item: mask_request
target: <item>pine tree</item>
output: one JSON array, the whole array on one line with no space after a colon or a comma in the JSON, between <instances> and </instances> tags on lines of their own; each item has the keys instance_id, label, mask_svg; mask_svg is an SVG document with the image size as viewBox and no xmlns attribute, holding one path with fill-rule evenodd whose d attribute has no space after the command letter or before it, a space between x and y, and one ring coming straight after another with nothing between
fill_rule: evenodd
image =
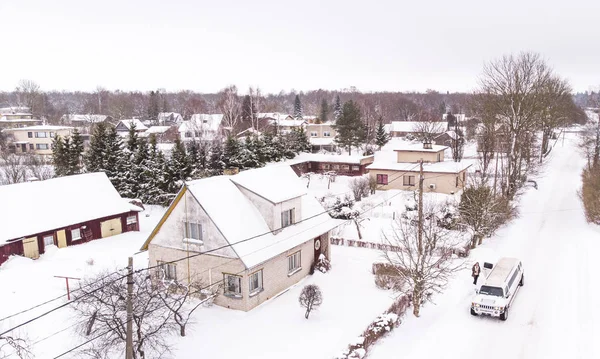
<instances>
[{"instance_id":1,"label":"pine tree","mask_svg":"<svg viewBox=\"0 0 600 359\"><path fill-rule=\"evenodd\" d=\"M256 117L257 110L255 104L251 99L250 95L246 95L243 99L242 104L241 118L244 125L243 127L244 129L252 126L253 121Z\"/></svg>"},{"instance_id":2,"label":"pine tree","mask_svg":"<svg viewBox=\"0 0 600 359\"><path fill-rule=\"evenodd\" d=\"M116 130L116 127L111 126L106 134L104 148L105 150L101 167L97 170L106 172L107 176L117 191L124 197L130 196L131 192L129 188L128 178L130 175L131 168L129 158L124 154L122 141Z\"/></svg>"},{"instance_id":3,"label":"pine tree","mask_svg":"<svg viewBox=\"0 0 600 359\"><path fill-rule=\"evenodd\" d=\"M149 96L149 100L147 110L147 114L148 120L155 124L157 124L158 120L158 116L160 111L160 102L159 93L154 91L151 91Z\"/></svg>"},{"instance_id":4,"label":"pine tree","mask_svg":"<svg viewBox=\"0 0 600 359\"><path fill-rule=\"evenodd\" d=\"M136 152L132 155L131 170L128 180L128 188L131 194L131 198L139 198L145 201L147 191L149 190L152 174L149 168L150 150L146 139L140 138L136 147Z\"/></svg>"},{"instance_id":5,"label":"pine tree","mask_svg":"<svg viewBox=\"0 0 600 359\"><path fill-rule=\"evenodd\" d=\"M255 154L260 167L264 166L268 162L270 158L270 154L268 150L264 139L266 135L260 136L255 135L252 139L252 145L251 149Z\"/></svg>"},{"instance_id":6,"label":"pine tree","mask_svg":"<svg viewBox=\"0 0 600 359\"><path fill-rule=\"evenodd\" d=\"M226 168L236 168L241 169L242 165L239 158L241 150L240 144L236 138L232 136L228 136L228 137L225 143L223 154L223 160L225 163Z\"/></svg>"},{"instance_id":7,"label":"pine tree","mask_svg":"<svg viewBox=\"0 0 600 359\"><path fill-rule=\"evenodd\" d=\"M302 120L303 119L303 115L302 106L299 96L300 95L296 95L295 97L294 104L294 118L298 120Z\"/></svg>"},{"instance_id":8,"label":"pine tree","mask_svg":"<svg viewBox=\"0 0 600 359\"><path fill-rule=\"evenodd\" d=\"M240 155L241 161L244 168L257 168L262 166L262 165L259 159L259 153L257 145L257 136L248 136L245 138L245 142Z\"/></svg>"},{"instance_id":9,"label":"pine tree","mask_svg":"<svg viewBox=\"0 0 600 359\"><path fill-rule=\"evenodd\" d=\"M378 123L375 135L375 143L378 147L380 151L383 146L384 146L390 141L390 137L385 130L382 117L380 117Z\"/></svg>"},{"instance_id":10,"label":"pine tree","mask_svg":"<svg viewBox=\"0 0 600 359\"><path fill-rule=\"evenodd\" d=\"M210 152L209 167L211 175L222 175L223 171L226 167L223 154L223 149L222 145L220 141L213 141L212 146L211 144Z\"/></svg>"},{"instance_id":11,"label":"pine tree","mask_svg":"<svg viewBox=\"0 0 600 359\"><path fill-rule=\"evenodd\" d=\"M90 146L86 154L85 159L86 167L88 172L96 172L104 170L104 157L107 151L106 146L107 130L107 126L104 122L100 122L94 126L90 142Z\"/></svg>"},{"instance_id":12,"label":"pine tree","mask_svg":"<svg viewBox=\"0 0 600 359\"><path fill-rule=\"evenodd\" d=\"M357 147L365 143L366 135L364 123L362 122L360 109L354 101L350 100L343 105L341 116L338 118L334 127L337 133L335 139L335 143L341 147L349 149L348 150L350 156L351 154L352 147Z\"/></svg>"},{"instance_id":13,"label":"pine tree","mask_svg":"<svg viewBox=\"0 0 600 359\"><path fill-rule=\"evenodd\" d=\"M287 137L289 141L288 142L291 146L294 153L297 154L301 152L310 152L311 146L308 138L304 128L300 127L292 130Z\"/></svg>"},{"instance_id":14,"label":"pine tree","mask_svg":"<svg viewBox=\"0 0 600 359\"><path fill-rule=\"evenodd\" d=\"M128 132L127 149L132 156L136 151L138 143L138 137L136 129L136 126L133 122L130 127Z\"/></svg>"},{"instance_id":15,"label":"pine tree","mask_svg":"<svg viewBox=\"0 0 600 359\"><path fill-rule=\"evenodd\" d=\"M320 110L320 114L316 122L318 124L322 123L326 123L328 120L329 106L326 99L324 97L321 102Z\"/></svg>"},{"instance_id":16,"label":"pine tree","mask_svg":"<svg viewBox=\"0 0 600 359\"><path fill-rule=\"evenodd\" d=\"M144 203L164 205L167 205L169 197L166 192L167 185L166 162L163 153L159 150L157 145L156 136L152 135L150 137L149 152L149 157L147 163L147 169L150 174L146 191L142 194L141 198Z\"/></svg>"},{"instance_id":17,"label":"pine tree","mask_svg":"<svg viewBox=\"0 0 600 359\"><path fill-rule=\"evenodd\" d=\"M341 102L340 97L339 95L336 95L334 106L334 121L338 122L337 121L340 117L342 114L342 106Z\"/></svg>"},{"instance_id":18,"label":"pine tree","mask_svg":"<svg viewBox=\"0 0 600 359\"><path fill-rule=\"evenodd\" d=\"M63 141L64 158L65 164L65 171L66 169L65 175L71 175L75 173L73 173L72 162L72 157L71 159L72 149L71 140L69 136L66 136Z\"/></svg>"},{"instance_id":19,"label":"pine tree","mask_svg":"<svg viewBox=\"0 0 600 359\"><path fill-rule=\"evenodd\" d=\"M68 163L67 158L64 147L64 143L61 136L56 136L53 141L52 148L53 156L52 158L54 167L55 175L58 177L64 176L68 174Z\"/></svg>"},{"instance_id":20,"label":"pine tree","mask_svg":"<svg viewBox=\"0 0 600 359\"><path fill-rule=\"evenodd\" d=\"M71 144L69 154L69 165L71 174L78 174L82 172L82 157L84 152L84 148L83 141L82 137L78 130L79 129L75 129L71 137Z\"/></svg>"},{"instance_id":21,"label":"pine tree","mask_svg":"<svg viewBox=\"0 0 600 359\"><path fill-rule=\"evenodd\" d=\"M198 169L199 173L198 175L201 177L205 177L208 169L208 162L210 150L208 144L205 142L201 142L198 148L197 163L196 168Z\"/></svg>"},{"instance_id":22,"label":"pine tree","mask_svg":"<svg viewBox=\"0 0 600 359\"><path fill-rule=\"evenodd\" d=\"M192 169L189 163L187 153L185 147L182 142L178 139L176 139L168 164L168 170L171 174L171 176L175 181L176 190L178 191L180 186L182 182L187 180L191 177Z\"/></svg>"}]
</instances>

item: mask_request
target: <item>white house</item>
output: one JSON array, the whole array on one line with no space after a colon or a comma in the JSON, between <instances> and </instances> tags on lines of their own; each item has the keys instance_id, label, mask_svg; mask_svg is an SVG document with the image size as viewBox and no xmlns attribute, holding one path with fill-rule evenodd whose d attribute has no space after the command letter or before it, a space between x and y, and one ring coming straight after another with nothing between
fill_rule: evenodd
<instances>
[{"instance_id":1,"label":"white house","mask_svg":"<svg viewBox=\"0 0 600 359\"><path fill-rule=\"evenodd\" d=\"M189 121L182 122L179 127L180 139L183 141L212 141L219 137L223 115L221 114L193 114Z\"/></svg>"},{"instance_id":2,"label":"white house","mask_svg":"<svg viewBox=\"0 0 600 359\"><path fill-rule=\"evenodd\" d=\"M119 121L116 126L116 131L122 133L128 133L132 126L135 126L135 131L139 133L139 132L143 132L147 130L148 128L147 126L142 123L139 119L125 119Z\"/></svg>"},{"instance_id":3,"label":"white house","mask_svg":"<svg viewBox=\"0 0 600 359\"><path fill-rule=\"evenodd\" d=\"M183 122L183 118L180 113L170 112L162 112L158 114L158 124L161 126L178 125L182 123Z\"/></svg>"},{"instance_id":4,"label":"white house","mask_svg":"<svg viewBox=\"0 0 600 359\"><path fill-rule=\"evenodd\" d=\"M61 121L64 123L68 123L77 126L85 126L91 124L102 122L110 119L109 116L104 115L92 114L66 114L61 117Z\"/></svg>"},{"instance_id":5,"label":"white house","mask_svg":"<svg viewBox=\"0 0 600 359\"><path fill-rule=\"evenodd\" d=\"M331 218L314 196L307 193L306 187L290 167L286 165L275 165L263 168L244 171L236 175L211 177L186 183L144 244L141 250L149 250L149 266L159 265L162 273L166 278L183 283L199 282L219 292L214 303L224 307L247 311L272 298L299 281L309 273L321 254L330 257L329 243L330 231L343 221Z\"/></svg>"}]
</instances>

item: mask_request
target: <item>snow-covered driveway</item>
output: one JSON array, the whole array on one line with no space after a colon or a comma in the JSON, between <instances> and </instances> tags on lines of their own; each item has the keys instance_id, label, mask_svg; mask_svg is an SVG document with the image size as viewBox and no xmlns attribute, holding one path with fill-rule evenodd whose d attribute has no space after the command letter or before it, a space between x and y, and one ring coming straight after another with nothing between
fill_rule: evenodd
<instances>
[{"instance_id":1,"label":"snow-covered driveway","mask_svg":"<svg viewBox=\"0 0 600 359\"><path fill-rule=\"evenodd\" d=\"M469 271L465 271L454 279L445 293L437 297L435 305L429 303L422 311L421 318L416 319L410 313L403 324L371 351L370 358L380 359L396 357L409 358L586 358L600 358L600 279L596 273L600 255L600 229L587 225L577 192L581 185L580 173L585 163L575 148L575 136L571 135L562 148L560 141L552 152L546 167L538 181L539 190L529 189L520 202L521 216L472 253L469 265L476 261L492 260L502 256L514 256L523 259L526 280L512 307L506 322L484 317L472 317L469 313L470 300L474 291Z\"/></svg>"}]
</instances>

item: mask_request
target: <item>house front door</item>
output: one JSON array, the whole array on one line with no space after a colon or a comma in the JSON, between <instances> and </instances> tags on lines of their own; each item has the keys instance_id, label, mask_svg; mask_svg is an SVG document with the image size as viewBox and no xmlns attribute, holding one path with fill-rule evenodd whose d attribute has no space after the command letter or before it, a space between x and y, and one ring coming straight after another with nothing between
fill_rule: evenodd
<instances>
[{"instance_id":1,"label":"house front door","mask_svg":"<svg viewBox=\"0 0 600 359\"><path fill-rule=\"evenodd\" d=\"M27 153L27 145L25 144L21 144L21 152L25 153L26 151Z\"/></svg>"},{"instance_id":2,"label":"house front door","mask_svg":"<svg viewBox=\"0 0 600 359\"><path fill-rule=\"evenodd\" d=\"M61 231L57 231L56 234L58 245L59 248L62 248L67 246L66 239L66 235L65 230L59 230Z\"/></svg>"},{"instance_id":3,"label":"house front door","mask_svg":"<svg viewBox=\"0 0 600 359\"><path fill-rule=\"evenodd\" d=\"M23 245L24 253L25 257L35 259L39 258L39 249L38 244L37 237L31 237L23 240Z\"/></svg>"}]
</instances>

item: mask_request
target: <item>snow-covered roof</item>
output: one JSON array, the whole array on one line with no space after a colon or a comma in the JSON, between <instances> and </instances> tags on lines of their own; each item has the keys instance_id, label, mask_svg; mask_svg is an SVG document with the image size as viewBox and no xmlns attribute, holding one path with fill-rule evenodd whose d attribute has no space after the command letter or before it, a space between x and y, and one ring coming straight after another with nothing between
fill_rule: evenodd
<instances>
[{"instance_id":1,"label":"snow-covered roof","mask_svg":"<svg viewBox=\"0 0 600 359\"><path fill-rule=\"evenodd\" d=\"M318 138L320 137L309 137L309 140L310 144L319 146L332 145L334 140L334 138L332 137Z\"/></svg>"},{"instance_id":2,"label":"snow-covered roof","mask_svg":"<svg viewBox=\"0 0 600 359\"><path fill-rule=\"evenodd\" d=\"M280 121L288 119L293 119L292 115L275 112L271 113L257 113L257 118L260 119L268 119Z\"/></svg>"},{"instance_id":3,"label":"snow-covered roof","mask_svg":"<svg viewBox=\"0 0 600 359\"><path fill-rule=\"evenodd\" d=\"M457 133L453 130L449 131L447 131L435 137L435 139L436 139L446 134L451 138L455 140L459 137L458 136Z\"/></svg>"},{"instance_id":4,"label":"snow-covered roof","mask_svg":"<svg viewBox=\"0 0 600 359\"><path fill-rule=\"evenodd\" d=\"M372 158L374 158L373 154L369 156L355 155L342 155L332 154L310 153L301 153L293 159L283 162L289 165L306 162L311 162L338 163L360 164L362 160Z\"/></svg>"},{"instance_id":5,"label":"snow-covered roof","mask_svg":"<svg viewBox=\"0 0 600 359\"><path fill-rule=\"evenodd\" d=\"M148 127L143 124L139 119L123 119L125 120L120 120L119 123L123 124L127 129L131 129L131 125L135 125L135 129L139 131L144 131L148 129Z\"/></svg>"},{"instance_id":6,"label":"snow-covered roof","mask_svg":"<svg viewBox=\"0 0 600 359\"><path fill-rule=\"evenodd\" d=\"M343 221L332 219L319 202L312 196L304 194L301 198L301 218L306 220L296 224L282 229L274 234L270 229L265 219L253 203L240 190L233 181L237 178L246 177L248 173L258 171L261 177L271 175L273 167L250 170L233 176L219 176L188 182L186 187L198 201L215 225L220 231L247 268L251 268L335 228ZM278 185L280 191L286 188L296 188L296 184L303 188L302 183L288 166L279 166L287 169L294 177L285 175Z\"/></svg>"},{"instance_id":7,"label":"snow-covered roof","mask_svg":"<svg viewBox=\"0 0 600 359\"><path fill-rule=\"evenodd\" d=\"M170 126L150 126L152 127L148 127L148 129L139 136L146 137L147 137L152 134L160 134L164 133L170 129L172 127Z\"/></svg>"},{"instance_id":8,"label":"snow-covered roof","mask_svg":"<svg viewBox=\"0 0 600 359\"><path fill-rule=\"evenodd\" d=\"M305 122L304 120L300 120L288 118L289 119L276 120L272 120L271 119L270 124L277 126L290 127L298 127L302 126Z\"/></svg>"},{"instance_id":9,"label":"snow-covered roof","mask_svg":"<svg viewBox=\"0 0 600 359\"><path fill-rule=\"evenodd\" d=\"M390 131L395 132L403 132L410 133L419 132L418 127L422 126L423 122L413 121L391 121ZM441 133L447 129L448 123L447 121L441 121L439 122L433 122L434 126L439 128Z\"/></svg>"},{"instance_id":10,"label":"snow-covered roof","mask_svg":"<svg viewBox=\"0 0 600 359\"><path fill-rule=\"evenodd\" d=\"M321 123L308 123L306 124L307 128L308 129L312 127L321 126L331 126L335 125L335 123L331 121L327 121L329 122Z\"/></svg>"},{"instance_id":11,"label":"snow-covered roof","mask_svg":"<svg viewBox=\"0 0 600 359\"><path fill-rule=\"evenodd\" d=\"M0 217L2 221L0 228L0 246L7 241L61 228L91 220L141 209L136 206L126 202L117 192L105 174L100 172L61 177L47 180L0 186L0 197L2 201L0 208Z\"/></svg>"},{"instance_id":12,"label":"snow-covered roof","mask_svg":"<svg viewBox=\"0 0 600 359\"><path fill-rule=\"evenodd\" d=\"M416 144L404 144L394 148L394 151L407 152L426 152L435 153L443 151L448 148L448 146L438 145L431 144L432 149L426 148L425 149L423 144L418 143Z\"/></svg>"},{"instance_id":13,"label":"snow-covered roof","mask_svg":"<svg viewBox=\"0 0 600 359\"><path fill-rule=\"evenodd\" d=\"M159 113L157 118L159 123L163 123L170 119L171 117L174 122L179 123L183 121L183 117L179 113L171 112L162 112L160 113Z\"/></svg>"},{"instance_id":14,"label":"snow-covered roof","mask_svg":"<svg viewBox=\"0 0 600 359\"><path fill-rule=\"evenodd\" d=\"M40 122L43 120L35 119L25 119L21 118L15 119L8 119L8 117L6 116L1 116L0 119L0 123L14 123L33 122Z\"/></svg>"},{"instance_id":15,"label":"snow-covered roof","mask_svg":"<svg viewBox=\"0 0 600 359\"><path fill-rule=\"evenodd\" d=\"M69 114L67 115L63 115L62 117L63 121L76 122L95 123L102 122L106 120L108 116L104 115L92 114Z\"/></svg>"},{"instance_id":16,"label":"snow-covered roof","mask_svg":"<svg viewBox=\"0 0 600 359\"><path fill-rule=\"evenodd\" d=\"M5 107L1 107L0 110L0 114L10 114L25 113L29 113L30 109L29 107L25 106L9 106Z\"/></svg>"},{"instance_id":17,"label":"snow-covered roof","mask_svg":"<svg viewBox=\"0 0 600 359\"><path fill-rule=\"evenodd\" d=\"M223 119L223 114L193 114L189 121L184 121L180 126L179 131L184 132L188 130L209 130L214 132L218 131Z\"/></svg>"},{"instance_id":18,"label":"snow-covered roof","mask_svg":"<svg viewBox=\"0 0 600 359\"><path fill-rule=\"evenodd\" d=\"M40 125L38 126L21 127L2 130L7 132L14 131L50 131L67 130L75 128L73 127L66 126L48 125Z\"/></svg>"},{"instance_id":19,"label":"snow-covered roof","mask_svg":"<svg viewBox=\"0 0 600 359\"><path fill-rule=\"evenodd\" d=\"M244 188L268 200L273 203L280 203L290 199L299 197L307 193L307 189L298 178L294 171L288 165L281 165L277 166L269 166L253 170L243 171L236 175L230 177L231 181Z\"/></svg>"},{"instance_id":20,"label":"snow-covered roof","mask_svg":"<svg viewBox=\"0 0 600 359\"><path fill-rule=\"evenodd\" d=\"M472 163L466 163L450 161L442 161L444 162L423 163L423 171L427 173L458 173L472 166ZM386 161L376 161L365 168L371 170L386 170L412 172L419 172L419 165L415 163L401 163Z\"/></svg>"},{"instance_id":21,"label":"snow-covered roof","mask_svg":"<svg viewBox=\"0 0 600 359\"><path fill-rule=\"evenodd\" d=\"M261 133L261 132L251 127L248 128L240 132L236 135L238 138L245 137L251 135L260 135Z\"/></svg>"}]
</instances>

